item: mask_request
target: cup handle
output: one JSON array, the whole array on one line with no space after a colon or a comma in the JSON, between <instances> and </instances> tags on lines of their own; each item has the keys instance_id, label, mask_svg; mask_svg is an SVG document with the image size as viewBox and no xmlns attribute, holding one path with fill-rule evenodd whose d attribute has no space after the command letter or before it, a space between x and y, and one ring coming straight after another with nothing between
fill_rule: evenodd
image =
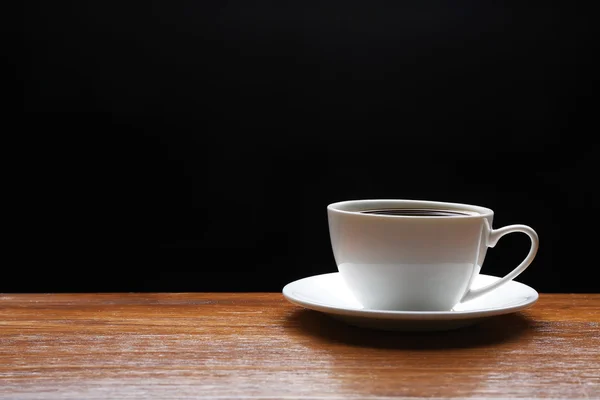
<instances>
[{"instance_id":1,"label":"cup handle","mask_svg":"<svg viewBox=\"0 0 600 400\"><path fill-rule=\"evenodd\" d=\"M461 303L467 301L471 300L484 294L488 293L516 277L526 269L531 264L537 253L539 245L539 239L537 234L531 227L524 225L511 225L494 230L491 230L489 234L487 246L493 248L497 243L500 238L507 234L518 232L524 233L529 236L531 243L530 251L523 261L512 271L502 278L491 284L479 289L469 289L461 300Z\"/></svg>"}]
</instances>

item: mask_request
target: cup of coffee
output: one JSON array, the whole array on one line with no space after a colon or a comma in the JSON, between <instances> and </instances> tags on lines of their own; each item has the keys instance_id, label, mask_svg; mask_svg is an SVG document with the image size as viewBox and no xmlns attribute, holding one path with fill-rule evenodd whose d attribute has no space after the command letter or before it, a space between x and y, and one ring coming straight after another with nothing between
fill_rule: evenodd
<instances>
[{"instance_id":1,"label":"cup of coffee","mask_svg":"<svg viewBox=\"0 0 600 400\"><path fill-rule=\"evenodd\" d=\"M337 267L343 279L358 301L367 309L415 311L443 311L450 310L459 303L473 299L491 291L516 277L530 265L536 255L539 244L538 234L530 227L525 225L511 225L496 229L491 228L494 214L491 209L474 205L433 201L407 200L355 200L338 202L328 205L327 210L331 243ZM530 251L523 261L510 273L488 286L477 289L470 288L481 269L488 247L494 247L501 237L512 232L524 232L531 240Z\"/></svg>"}]
</instances>

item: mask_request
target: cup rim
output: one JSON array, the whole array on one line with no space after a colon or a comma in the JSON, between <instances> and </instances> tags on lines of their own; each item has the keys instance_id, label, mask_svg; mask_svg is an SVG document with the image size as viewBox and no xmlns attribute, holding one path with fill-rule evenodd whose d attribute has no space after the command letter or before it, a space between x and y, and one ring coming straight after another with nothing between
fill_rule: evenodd
<instances>
[{"instance_id":1,"label":"cup rim","mask_svg":"<svg viewBox=\"0 0 600 400\"><path fill-rule=\"evenodd\" d=\"M404 199L382 198L380 199L359 199L339 201L332 203L327 206L327 210L338 213L352 215L359 215L363 217L376 218L420 219L446 219L475 219L494 216L493 210L489 208L481 206L464 203L412 199ZM374 204L380 204L385 203L392 205L410 205L427 208L443 208L460 211L460 210L467 211L476 212L476 215L431 216L409 215L371 214L362 213L363 210L351 210L343 209L343 207Z\"/></svg>"}]
</instances>

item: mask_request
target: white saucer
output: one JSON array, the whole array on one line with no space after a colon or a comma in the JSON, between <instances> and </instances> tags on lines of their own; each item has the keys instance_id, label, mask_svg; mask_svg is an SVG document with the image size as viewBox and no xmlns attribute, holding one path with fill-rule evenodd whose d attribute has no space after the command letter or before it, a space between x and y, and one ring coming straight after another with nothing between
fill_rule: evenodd
<instances>
[{"instance_id":1,"label":"white saucer","mask_svg":"<svg viewBox=\"0 0 600 400\"><path fill-rule=\"evenodd\" d=\"M352 325L371 328L391 330L418 331L448 330L474 324L486 318L494 316L517 312L533 305L537 300L539 296L535 290L526 285L513 280L493 291L480 297L458 305L451 311L433 311L429 312L409 311L394 311L366 309L355 299L346 286L340 274L336 272L304 278L287 284L283 289L283 294L286 299L295 304L309 309L325 313ZM472 287L476 288L485 286L501 278L480 274L476 279Z\"/></svg>"}]
</instances>

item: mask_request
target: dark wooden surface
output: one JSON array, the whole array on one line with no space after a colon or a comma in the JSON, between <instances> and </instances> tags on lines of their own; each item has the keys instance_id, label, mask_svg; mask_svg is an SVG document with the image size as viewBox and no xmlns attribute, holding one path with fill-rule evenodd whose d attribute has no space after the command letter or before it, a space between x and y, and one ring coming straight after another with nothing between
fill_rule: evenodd
<instances>
[{"instance_id":1,"label":"dark wooden surface","mask_svg":"<svg viewBox=\"0 0 600 400\"><path fill-rule=\"evenodd\" d=\"M585 399L600 398L600 294L543 294L533 307L521 313L494 318L475 326L449 332L412 334L372 331L347 326L328 317L290 304L278 293L180 293L172 294L0 294L0 399L95 399L280 398L491 398L530 398Z\"/></svg>"}]
</instances>

